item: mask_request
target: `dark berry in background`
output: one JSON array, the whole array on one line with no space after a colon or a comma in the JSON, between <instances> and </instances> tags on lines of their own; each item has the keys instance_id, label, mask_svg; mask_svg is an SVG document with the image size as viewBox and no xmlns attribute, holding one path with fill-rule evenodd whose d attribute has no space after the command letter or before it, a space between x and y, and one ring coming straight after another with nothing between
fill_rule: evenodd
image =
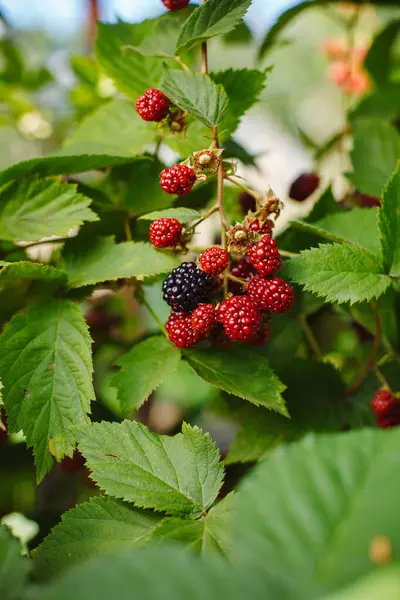
<instances>
[{"instance_id":1,"label":"dark berry in background","mask_svg":"<svg viewBox=\"0 0 400 600\"><path fill-rule=\"evenodd\" d=\"M381 207L381 202L379 198L363 194L357 193L356 196L356 201L358 206L367 208L376 207Z\"/></svg>"},{"instance_id":2,"label":"dark berry in background","mask_svg":"<svg viewBox=\"0 0 400 600\"><path fill-rule=\"evenodd\" d=\"M319 177L317 173L313 172L314 173L305 173L300 175L291 185L289 192L289 196L290 198L299 202L303 202L312 195L317 188L320 182Z\"/></svg>"},{"instance_id":3,"label":"dark berry in background","mask_svg":"<svg viewBox=\"0 0 400 600\"><path fill-rule=\"evenodd\" d=\"M180 10L187 7L189 3L190 0L161 0L164 5L167 9L171 11L175 11Z\"/></svg>"},{"instance_id":4,"label":"dark berry in background","mask_svg":"<svg viewBox=\"0 0 400 600\"><path fill-rule=\"evenodd\" d=\"M256 202L254 196L246 192L241 192L239 196L239 201L243 214L246 215L249 211L254 212L256 211Z\"/></svg>"},{"instance_id":5,"label":"dark berry in background","mask_svg":"<svg viewBox=\"0 0 400 600\"><path fill-rule=\"evenodd\" d=\"M194 262L184 262L170 273L164 281L162 287L164 300L174 311L187 313L192 311L200 304L208 304L210 295L213 289L213 281L206 273L197 267Z\"/></svg>"}]
</instances>

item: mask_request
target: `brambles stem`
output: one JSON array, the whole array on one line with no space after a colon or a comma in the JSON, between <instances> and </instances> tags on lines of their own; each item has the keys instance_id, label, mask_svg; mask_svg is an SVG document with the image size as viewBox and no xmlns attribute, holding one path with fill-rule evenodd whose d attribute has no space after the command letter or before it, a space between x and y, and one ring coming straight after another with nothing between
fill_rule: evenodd
<instances>
[{"instance_id":1,"label":"brambles stem","mask_svg":"<svg viewBox=\"0 0 400 600\"><path fill-rule=\"evenodd\" d=\"M260 198L260 195L256 191L252 189L247 186L240 183L231 177L226 175L225 174L225 179L234 185L238 187L244 191L245 192L253 196L256 200L257 202Z\"/></svg>"},{"instance_id":2,"label":"brambles stem","mask_svg":"<svg viewBox=\"0 0 400 600\"><path fill-rule=\"evenodd\" d=\"M303 314L298 314L298 320L303 330L310 347L318 358L318 359L322 360L323 356L322 352L312 330L308 324L306 316Z\"/></svg>"},{"instance_id":3,"label":"brambles stem","mask_svg":"<svg viewBox=\"0 0 400 600\"><path fill-rule=\"evenodd\" d=\"M299 254L284 250L280 249L279 250L279 254L280 252L281 256L289 258L295 258L300 256Z\"/></svg>"},{"instance_id":4,"label":"brambles stem","mask_svg":"<svg viewBox=\"0 0 400 600\"><path fill-rule=\"evenodd\" d=\"M379 346L381 342L382 334L382 319L377 306L370 301L370 305L375 314L376 322L376 328L374 340L371 349L370 353L366 362L359 374L350 386L347 391L347 395L351 395L359 386L365 378L372 367L374 367L375 359ZM375 371L376 372L380 370L377 367Z\"/></svg>"},{"instance_id":5,"label":"brambles stem","mask_svg":"<svg viewBox=\"0 0 400 600\"><path fill-rule=\"evenodd\" d=\"M236 282L242 284L240 285L244 285L248 282L247 281L241 278L236 277L229 273L227 276L228 279Z\"/></svg>"},{"instance_id":6,"label":"brambles stem","mask_svg":"<svg viewBox=\"0 0 400 600\"><path fill-rule=\"evenodd\" d=\"M126 215L124 219L124 229L126 241L132 241L132 236L130 224L130 220L128 215Z\"/></svg>"}]
</instances>

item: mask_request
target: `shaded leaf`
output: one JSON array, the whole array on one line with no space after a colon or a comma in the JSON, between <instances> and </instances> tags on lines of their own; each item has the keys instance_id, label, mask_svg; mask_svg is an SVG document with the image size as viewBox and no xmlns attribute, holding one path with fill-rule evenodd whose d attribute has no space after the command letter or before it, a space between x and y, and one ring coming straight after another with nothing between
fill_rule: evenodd
<instances>
[{"instance_id":1,"label":"shaded leaf","mask_svg":"<svg viewBox=\"0 0 400 600\"><path fill-rule=\"evenodd\" d=\"M391 52L395 41L400 31L400 19L391 21L375 36L364 62L365 67L377 86L383 86L388 82L391 68Z\"/></svg>"},{"instance_id":2,"label":"shaded leaf","mask_svg":"<svg viewBox=\"0 0 400 600\"><path fill-rule=\"evenodd\" d=\"M10 262L0 261L0 286L12 283L18 283L22 280L35 280L52 281L62 283L66 283L67 278L65 272L61 270L48 265L26 261Z\"/></svg>"},{"instance_id":3,"label":"shaded leaf","mask_svg":"<svg viewBox=\"0 0 400 600\"><path fill-rule=\"evenodd\" d=\"M0 595L3 600L18 600L22 597L21 595L31 568L31 564L28 559L21 556L21 545L19 541L11 535L10 531L4 526L0 524Z\"/></svg>"},{"instance_id":4,"label":"shaded leaf","mask_svg":"<svg viewBox=\"0 0 400 600\"><path fill-rule=\"evenodd\" d=\"M384 266L386 270L395 276L400 275L400 162L399 165L385 188L382 197L382 206L378 213L378 222L380 233L380 239Z\"/></svg>"},{"instance_id":5,"label":"shaded leaf","mask_svg":"<svg viewBox=\"0 0 400 600\"><path fill-rule=\"evenodd\" d=\"M196 210L190 208L182 207L175 207L159 211L155 211L141 216L139 220L141 219L146 220L153 220L161 218L174 218L183 223L189 222L200 218L201 214Z\"/></svg>"}]
</instances>

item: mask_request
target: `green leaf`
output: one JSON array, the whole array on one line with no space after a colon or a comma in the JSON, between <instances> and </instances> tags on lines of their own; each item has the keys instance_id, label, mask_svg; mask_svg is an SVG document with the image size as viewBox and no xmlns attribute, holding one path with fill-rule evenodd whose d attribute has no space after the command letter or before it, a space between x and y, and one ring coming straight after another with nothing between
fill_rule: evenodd
<instances>
[{"instance_id":1,"label":"green leaf","mask_svg":"<svg viewBox=\"0 0 400 600\"><path fill-rule=\"evenodd\" d=\"M386 85L374 90L370 94L363 98L350 115L351 120L354 121L357 119L366 118L395 119L400 113L399 101L400 93L400 85L396 84L388 84Z\"/></svg>"},{"instance_id":2,"label":"green leaf","mask_svg":"<svg viewBox=\"0 0 400 600\"><path fill-rule=\"evenodd\" d=\"M185 51L197 44L213 37L230 32L234 27L240 23L242 18L246 13L251 3L251 0L208 0L208 2L195 9L183 26L177 43L176 54L180 55Z\"/></svg>"},{"instance_id":3,"label":"green leaf","mask_svg":"<svg viewBox=\"0 0 400 600\"><path fill-rule=\"evenodd\" d=\"M257 406L263 406L288 417L285 403L281 395L285 387L269 367L266 359L256 349L238 345L227 350L222 350L217 348L197 349L184 352L184 358L196 373L205 380L216 387L241 398L249 401ZM251 370L247 367L251 363Z\"/></svg>"},{"instance_id":4,"label":"green leaf","mask_svg":"<svg viewBox=\"0 0 400 600\"><path fill-rule=\"evenodd\" d=\"M66 455L71 457L74 450L76 438L73 427L87 423L90 403L94 396L91 378L92 374L91 341L83 315L79 307L67 300L54 301L34 304L16 314L6 326L0 338L0 376L4 385L4 400L11 430L17 432L22 429L26 436L28 445L33 447L37 469L37 477L40 481L53 464L52 455L59 461Z\"/></svg>"},{"instance_id":5,"label":"green leaf","mask_svg":"<svg viewBox=\"0 0 400 600\"><path fill-rule=\"evenodd\" d=\"M138 220L153 220L161 218L174 218L183 223L189 222L197 219L201 217L201 214L196 210L190 208L182 207L177 207L159 211L155 211L141 216Z\"/></svg>"},{"instance_id":6,"label":"green leaf","mask_svg":"<svg viewBox=\"0 0 400 600\"><path fill-rule=\"evenodd\" d=\"M400 31L400 20L392 20L375 36L364 62L365 67L377 86L381 87L388 83L391 69L391 53L393 46Z\"/></svg>"},{"instance_id":7,"label":"green leaf","mask_svg":"<svg viewBox=\"0 0 400 600\"><path fill-rule=\"evenodd\" d=\"M53 528L51 532L34 552L34 559L35 573L39 579L47 579L63 570L81 562L92 556L103 553L112 553L127 548L145 544L155 528L159 523L159 518L155 515L136 510L110 498L94 497L89 502L79 505L63 514L60 522Z\"/></svg>"},{"instance_id":8,"label":"green leaf","mask_svg":"<svg viewBox=\"0 0 400 600\"><path fill-rule=\"evenodd\" d=\"M379 235L377 225L377 208L355 208L345 212L339 212L325 217L319 221L315 222L315 226L330 233L359 245L367 249L376 254L380 254L380 248Z\"/></svg>"},{"instance_id":9,"label":"green leaf","mask_svg":"<svg viewBox=\"0 0 400 600\"><path fill-rule=\"evenodd\" d=\"M175 49L180 30L183 23L195 8L192 4L185 9L174 12L168 12L153 20L147 20L138 25L124 24L125 30L129 27L132 31L132 39L136 40L134 46L130 45L121 47L121 53L124 55L129 55L132 49L144 56L164 58L167 59L175 59ZM139 29L143 32L146 27L147 34L142 36L137 34Z\"/></svg>"},{"instance_id":10,"label":"green leaf","mask_svg":"<svg viewBox=\"0 0 400 600\"><path fill-rule=\"evenodd\" d=\"M340 206L336 201L332 191L331 186L325 190L317 201L314 205L311 211L304 220L313 223L331 214L341 212Z\"/></svg>"},{"instance_id":11,"label":"green leaf","mask_svg":"<svg viewBox=\"0 0 400 600\"><path fill-rule=\"evenodd\" d=\"M117 388L122 410L125 414L129 414L133 410L138 408L146 401L149 396L165 379L172 372L177 368L181 358L181 352L162 335L158 335L149 338L133 346L134 347L115 362L122 369L112 378L112 384Z\"/></svg>"},{"instance_id":12,"label":"green leaf","mask_svg":"<svg viewBox=\"0 0 400 600\"><path fill-rule=\"evenodd\" d=\"M222 120L228 108L228 97L222 85L217 85L212 81L208 75L200 73L182 71L165 68L163 77L159 87L168 97L174 103L207 126L211 128L218 125Z\"/></svg>"},{"instance_id":13,"label":"green leaf","mask_svg":"<svg viewBox=\"0 0 400 600\"><path fill-rule=\"evenodd\" d=\"M0 191L0 239L14 241L23 240L36 241L46 236L55 235L63 236L68 234L69 230L81 224L85 221L97 221L98 217L89 207L91 200L82 195L77 193L75 185L63 183L50 179L25 179L14 183Z\"/></svg>"},{"instance_id":14,"label":"green leaf","mask_svg":"<svg viewBox=\"0 0 400 600\"><path fill-rule=\"evenodd\" d=\"M197 553L209 555L218 554L224 557L228 557L230 553L232 544L230 532L233 509L232 505L233 495L230 494L209 511L207 515L202 519L194 520L183 519L175 517L164 519L154 532L151 539L151 543L158 542L177 542L183 545Z\"/></svg>"},{"instance_id":15,"label":"green leaf","mask_svg":"<svg viewBox=\"0 0 400 600\"><path fill-rule=\"evenodd\" d=\"M134 51L135 46L140 45L145 38L151 34L150 30L153 25L145 22L139 26L118 21L114 24L99 23L95 49L97 60L106 74L114 80L116 87L134 101L149 88L157 88L162 75L162 66L161 61Z\"/></svg>"},{"instance_id":16,"label":"green leaf","mask_svg":"<svg viewBox=\"0 0 400 600\"><path fill-rule=\"evenodd\" d=\"M392 476L400 468L400 430L382 431L365 429L357 432L308 437L298 443L280 447L247 478L238 495L235 514L233 539L240 541L234 548L234 563L253 567L267 580L271 578L284 585L286 592L279 597L292 597L300 600L318 597L324 592L333 590L373 571L376 567L369 557L368 549L372 539L379 535L387 536L392 546L394 560L398 559L400 551L400 533L397 498L400 492L400 479Z\"/></svg>"},{"instance_id":17,"label":"green leaf","mask_svg":"<svg viewBox=\"0 0 400 600\"><path fill-rule=\"evenodd\" d=\"M389 272L395 276L400 275L400 162L384 190L382 200L382 206L378 213L378 222L384 267Z\"/></svg>"},{"instance_id":18,"label":"green leaf","mask_svg":"<svg viewBox=\"0 0 400 600\"><path fill-rule=\"evenodd\" d=\"M399 563L386 567L382 567L363 578L353 583L348 587L324 598L324 600L375 600L381 598L387 600L397 600L400 596L400 572Z\"/></svg>"},{"instance_id":19,"label":"green leaf","mask_svg":"<svg viewBox=\"0 0 400 600\"><path fill-rule=\"evenodd\" d=\"M106 281L134 277L141 278L167 272L176 266L176 258L174 254L156 250L150 243L140 242L128 242L115 244L112 237L83 240L73 240L65 246L63 257L70 287L80 287Z\"/></svg>"},{"instance_id":20,"label":"green leaf","mask_svg":"<svg viewBox=\"0 0 400 600\"><path fill-rule=\"evenodd\" d=\"M201 429L183 424L181 433L173 437L155 434L142 424L130 421L124 421L120 423L96 423L82 430L79 440L81 452L85 457L93 478L107 494L133 502L139 507L150 508L178 516L195 517L203 513L214 501L222 484L223 470L218 451L208 434L203 435Z\"/></svg>"},{"instance_id":21,"label":"green leaf","mask_svg":"<svg viewBox=\"0 0 400 600\"><path fill-rule=\"evenodd\" d=\"M304 286L304 289L312 292L330 302L342 303L347 302L354 303L377 298L385 292L391 284L390 278L384 274L380 259L366 250L344 242L343 245L333 244L324 244L315 249L300 252L300 257L296 257L285 263L284 270L291 280Z\"/></svg>"},{"instance_id":22,"label":"green leaf","mask_svg":"<svg viewBox=\"0 0 400 600\"><path fill-rule=\"evenodd\" d=\"M22 280L39 280L62 283L66 283L66 273L61 270L48 265L26 261L10 262L0 261L0 286L12 283L18 283Z\"/></svg>"},{"instance_id":23,"label":"green leaf","mask_svg":"<svg viewBox=\"0 0 400 600\"><path fill-rule=\"evenodd\" d=\"M227 113L220 125L221 135L221 139L226 139L234 132L239 124L241 118L249 108L251 108L259 99L261 93L265 86L266 77L268 70L263 71L246 69L227 69L229 70L211 74L212 79L217 85L222 85L229 99L229 104ZM243 90L246 90L246 94L243 94Z\"/></svg>"},{"instance_id":24,"label":"green leaf","mask_svg":"<svg viewBox=\"0 0 400 600\"><path fill-rule=\"evenodd\" d=\"M4 526L0 524L0 597L4 600L19 600L22 596L23 589L28 575L31 569L31 564L29 560L21 556L21 546L19 541L11 535L10 531Z\"/></svg>"},{"instance_id":25,"label":"green leaf","mask_svg":"<svg viewBox=\"0 0 400 600\"><path fill-rule=\"evenodd\" d=\"M346 242L346 239L340 235L329 231L323 227L319 227L317 223L310 223L306 221L300 220L289 221L291 228L320 238L335 242L340 243ZM312 242L312 237L307 244L307 246L313 245Z\"/></svg>"},{"instance_id":26,"label":"green leaf","mask_svg":"<svg viewBox=\"0 0 400 600\"><path fill-rule=\"evenodd\" d=\"M354 172L347 175L350 180L360 193L380 197L382 190L395 168L400 154L400 136L395 127L386 121L375 119L359 119L354 126L354 143L351 156Z\"/></svg>"}]
</instances>

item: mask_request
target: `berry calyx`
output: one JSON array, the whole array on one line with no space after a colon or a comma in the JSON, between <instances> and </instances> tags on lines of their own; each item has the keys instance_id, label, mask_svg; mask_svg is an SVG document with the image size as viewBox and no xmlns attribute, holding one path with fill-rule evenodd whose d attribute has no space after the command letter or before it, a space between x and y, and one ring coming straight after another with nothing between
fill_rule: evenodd
<instances>
[{"instance_id":1,"label":"berry calyx","mask_svg":"<svg viewBox=\"0 0 400 600\"><path fill-rule=\"evenodd\" d=\"M259 331L261 322L261 315L258 309L252 300L247 296L231 296L222 301L217 312L217 320L222 323L226 336L233 341L238 341L247 342L255 338Z\"/></svg>"},{"instance_id":2,"label":"berry calyx","mask_svg":"<svg viewBox=\"0 0 400 600\"><path fill-rule=\"evenodd\" d=\"M282 260L275 240L266 235L260 241L249 248L248 255L250 262L261 275L268 276L272 275L277 271L278 271L282 264Z\"/></svg>"},{"instance_id":3,"label":"berry calyx","mask_svg":"<svg viewBox=\"0 0 400 600\"><path fill-rule=\"evenodd\" d=\"M192 313L191 317L191 321L193 329L198 333L206 337L210 334L213 329L216 322L216 318L215 309L212 304L200 304Z\"/></svg>"},{"instance_id":4,"label":"berry calyx","mask_svg":"<svg viewBox=\"0 0 400 600\"><path fill-rule=\"evenodd\" d=\"M162 171L160 175L160 184L162 188L166 193L173 194L180 196L189 193L193 187L197 179L195 172L188 166L180 164L174 164L171 168L167 168Z\"/></svg>"},{"instance_id":5,"label":"berry calyx","mask_svg":"<svg viewBox=\"0 0 400 600\"><path fill-rule=\"evenodd\" d=\"M192 347L201 341L201 335L193 329L191 315L182 313L171 313L171 314L165 326L167 331L169 340L179 348L187 348Z\"/></svg>"},{"instance_id":6,"label":"berry calyx","mask_svg":"<svg viewBox=\"0 0 400 600\"><path fill-rule=\"evenodd\" d=\"M136 110L137 112L143 120L153 122L160 122L166 117L169 111L169 102L167 97L160 90L154 89L148 89L145 93L138 98L136 102Z\"/></svg>"},{"instance_id":7,"label":"berry calyx","mask_svg":"<svg viewBox=\"0 0 400 600\"><path fill-rule=\"evenodd\" d=\"M289 284L280 278L266 279L257 275L249 282L247 290L249 295L257 306L261 309L269 312L280 313L286 312L293 306L294 300L294 294L293 290Z\"/></svg>"},{"instance_id":8,"label":"berry calyx","mask_svg":"<svg viewBox=\"0 0 400 600\"><path fill-rule=\"evenodd\" d=\"M225 249L217 247L210 247L201 255L200 259L200 263L203 271L210 275L216 276L220 274L227 269L229 262L229 257L228 253Z\"/></svg>"},{"instance_id":9,"label":"berry calyx","mask_svg":"<svg viewBox=\"0 0 400 600\"><path fill-rule=\"evenodd\" d=\"M305 173L300 175L291 185L289 192L289 196L290 198L299 202L302 202L309 198L313 192L317 189L320 181L319 177L317 173L313 172L314 173Z\"/></svg>"},{"instance_id":10,"label":"berry calyx","mask_svg":"<svg viewBox=\"0 0 400 600\"><path fill-rule=\"evenodd\" d=\"M378 428L391 428L400 425L400 402L387 390L379 390L375 395L371 403L371 406L376 416Z\"/></svg>"},{"instance_id":11,"label":"berry calyx","mask_svg":"<svg viewBox=\"0 0 400 600\"><path fill-rule=\"evenodd\" d=\"M176 246L180 240L181 236L182 227L179 221L174 218L159 218L151 223L149 230L149 238L151 243L157 248L162 248Z\"/></svg>"},{"instance_id":12,"label":"berry calyx","mask_svg":"<svg viewBox=\"0 0 400 600\"><path fill-rule=\"evenodd\" d=\"M190 0L161 0L164 5L168 10L173 11L177 11L187 7L188 5Z\"/></svg>"},{"instance_id":13,"label":"berry calyx","mask_svg":"<svg viewBox=\"0 0 400 600\"><path fill-rule=\"evenodd\" d=\"M164 280L162 288L164 301L176 312L181 312L188 313L195 309L200 303L208 304L213 285L212 279L193 262L184 262L178 267L172 270L170 274Z\"/></svg>"}]
</instances>

